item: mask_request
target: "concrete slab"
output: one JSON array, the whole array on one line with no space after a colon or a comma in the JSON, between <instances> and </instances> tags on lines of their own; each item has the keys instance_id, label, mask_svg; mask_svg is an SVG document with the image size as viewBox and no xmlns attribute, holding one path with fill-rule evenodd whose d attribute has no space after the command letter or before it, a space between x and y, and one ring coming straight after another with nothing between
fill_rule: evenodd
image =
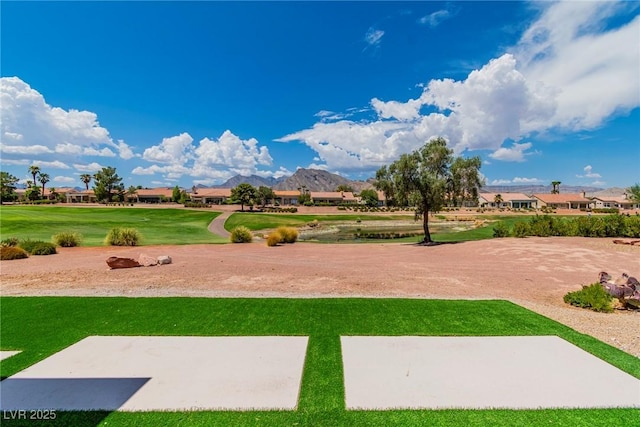
<instances>
[{"instance_id":1,"label":"concrete slab","mask_svg":"<svg viewBox=\"0 0 640 427\"><path fill-rule=\"evenodd\" d=\"M510 408L514 409L640 407L640 381L607 363L558 337L553 336L491 337L343 336L341 340L344 369L346 409L361 409L474 408Z\"/></svg>"},{"instance_id":2,"label":"concrete slab","mask_svg":"<svg viewBox=\"0 0 640 427\"><path fill-rule=\"evenodd\" d=\"M4 360L21 352L22 351L0 351L0 361L3 360Z\"/></svg>"},{"instance_id":3,"label":"concrete slab","mask_svg":"<svg viewBox=\"0 0 640 427\"><path fill-rule=\"evenodd\" d=\"M308 337L278 336L246 337L91 336L8 378L0 383L0 410L35 409L148 411L159 410L251 410L295 409L297 405Z\"/></svg>"}]
</instances>

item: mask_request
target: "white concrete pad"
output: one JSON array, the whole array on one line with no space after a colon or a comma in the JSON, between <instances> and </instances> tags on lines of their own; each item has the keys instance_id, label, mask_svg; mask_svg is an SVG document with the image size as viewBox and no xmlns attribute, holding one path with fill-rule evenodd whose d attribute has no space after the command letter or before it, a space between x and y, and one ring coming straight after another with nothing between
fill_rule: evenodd
<instances>
[{"instance_id":1,"label":"white concrete pad","mask_svg":"<svg viewBox=\"0 0 640 427\"><path fill-rule=\"evenodd\" d=\"M106 336L91 336L8 378L0 383L0 410L37 409L149 411L154 410L248 410L295 409L297 405L308 337L292 336L232 337Z\"/></svg>"},{"instance_id":2,"label":"white concrete pad","mask_svg":"<svg viewBox=\"0 0 640 427\"><path fill-rule=\"evenodd\" d=\"M0 361L3 360L4 360L21 352L22 351L0 351Z\"/></svg>"},{"instance_id":3,"label":"white concrete pad","mask_svg":"<svg viewBox=\"0 0 640 427\"><path fill-rule=\"evenodd\" d=\"M487 337L345 336L341 338L344 369L346 409L490 408L534 409L539 408L579 408L640 407L640 380L628 374L558 337L551 336L513 337Z\"/></svg>"}]
</instances>

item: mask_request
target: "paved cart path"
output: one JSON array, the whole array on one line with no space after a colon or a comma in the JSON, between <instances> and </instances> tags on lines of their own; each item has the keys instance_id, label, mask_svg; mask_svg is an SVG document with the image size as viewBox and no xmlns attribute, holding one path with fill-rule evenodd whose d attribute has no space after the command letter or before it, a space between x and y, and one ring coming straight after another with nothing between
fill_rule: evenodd
<instances>
[{"instance_id":1,"label":"paved cart path","mask_svg":"<svg viewBox=\"0 0 640 427\"><path fill-rule=\"evenodd\" d=\"M233 212L226 211L228 212L223 212L218 216L209 224L208 229L211 233L216 234L225 238L229 238L230 234L224 227L226 220Z\"/></svg>"}]
</instances>

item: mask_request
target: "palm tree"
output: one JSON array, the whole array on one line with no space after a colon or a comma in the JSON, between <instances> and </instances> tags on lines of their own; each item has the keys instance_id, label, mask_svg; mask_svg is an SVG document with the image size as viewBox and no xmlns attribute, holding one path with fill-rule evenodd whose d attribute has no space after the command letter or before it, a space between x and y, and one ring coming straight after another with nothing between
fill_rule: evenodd
<instances>
[{"instance_id":1,"label":"palm tree","mask_svg":"<svg viewBox=\"0 0 640 427\"><path fill-rule=\"evenodd\" d=\"M132 185L132 186L129 187L126 192L127 199L131 199L135 197L137 200L137 187L136 187Z\"/></svg>"},{"instance_id":2,"label":"palm tree","mask_svg":"<svg viewBox=\"0 0 640 427\"><path fill-rule=\"evenodd\" d=\"M501 195L501 194L496 194L494 198L494 202L498 208L499 206L503 203L503 199Z\"/></svg>"},{"instance_id":3,"label":"palm tree","mask_svg":"<svg viewBox=\"0 0 640 427\"><path fill-rule=\"evenodd\" d=\"M44 173L40 173L39 177L39 181L42 185L42 195L44 198L45 190L45 184L49 182L50 180L50 178L48 174Z\"/></svg>"},{"instance_id":4,"label":"palm tree","mask_svg":"<svg viewBox=\"0 0 640 427\"><path fill-rule=\"evenodd\" d=\"M37 180L36 181L36 176L40 173L40 169L38 166L34 165L33 165L29 167L29 173L32 175L33 179L34 184Z\"/></svg>"},{"instance_id":5,"label":"palm tree","mask_svg":"<svg viewBox=\"0 0 640 427\"><path fill-rule=\"evenodd\" d=\"M551 183L553 187L552 191L550 192L553 194L559 194L560 192L559 187L561 183L560 181L552 181Z\"/></svg>"},{"instance_id":6,"label":"palm tree","mask_svg":"<svg viewBox=\"0 0 640 427\"><path fill-rule=\"evenodd\" d=\"M87 192L89 189L89 183L91 182L92 178L93 177L89 174L81 174L80 177L81 181L85 184Z\"/></svg>"}]
</instances>

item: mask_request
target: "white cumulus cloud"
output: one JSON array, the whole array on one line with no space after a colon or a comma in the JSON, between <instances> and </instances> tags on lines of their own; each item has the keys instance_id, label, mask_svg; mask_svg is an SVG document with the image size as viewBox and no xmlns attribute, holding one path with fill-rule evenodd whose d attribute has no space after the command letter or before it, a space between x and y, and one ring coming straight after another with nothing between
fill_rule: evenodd
<instances>
[{"instance_id":1,"label":"white cumulus cloud","mask_svg":"<svg viewBox=\"0 0 640 427\"><path fill-rule=\"evenodd\" d=\"M101 165L95 162L93 162L89 164L73 164L73 166L77 171L85 173L94 173L100 171L104 166Z\"/></svg>"},{"instance_id":2,"label":"white cumulus cloud","mask_svg":"<svg viewBox=\"0 0 640 427\"><path fill-rule=\"evenodd\" d=\"M163 139L159 145L152 146L146 149L145 150L142 156L143 159L152 162L174 164L183 164L192 158L192 146L193 138L186 132L179 135Z\"/></svg>"},{"instance_id":3,"label":"white cumulus cloud","mask_svg":"<svg viewBox=\"0 0 640 427\"><path fill-rule=\"evenodd\" d=\"M525 151L532 147L532 143L513 143L511 147L502 147L490 154L489 156L495 160L508 161L521 162L525 161L524 154L525 156Z\"/></svg>"},{"instance_id":4,"label":"white cumulus cloud","mask_svg":"<svg viewBox=\"0 0 640 427\"><path fill-rule=\"evenodd\" d=\"M603 177L598 173L593 172L593 169L591 165L588 165L583 168L584 172L584 175L576 175L576 177L581 178L589 178L598 179Z\"/></svg>"},{"instance_id":5,"label":"white cumulus cloud","mask_svg":"<svg viewBox=\"0 0 640 427\"><path fill-rule=\"evenodd\" d=\"M76 182L77 182L75 178L63 176L55 176L52 181L55 183L68 184L72 184Z\"/></svg>"}]
</instances>

